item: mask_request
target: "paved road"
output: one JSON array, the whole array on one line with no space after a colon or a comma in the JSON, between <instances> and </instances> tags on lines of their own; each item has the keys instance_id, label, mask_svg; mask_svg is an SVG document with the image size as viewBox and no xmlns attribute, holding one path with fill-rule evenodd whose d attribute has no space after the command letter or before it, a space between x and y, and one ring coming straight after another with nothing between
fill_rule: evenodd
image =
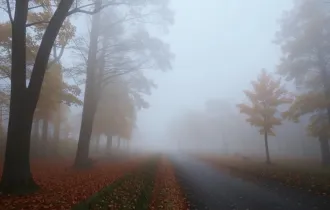
<instances>
[{"instance_id":1,"label":"paved road","mask_svg":"<svg viewBox=\"0 0 330 210\"><path fill-rule=\"evenodd\" d=\"M330 210L329 198L314 196L277 184L276 190L272 190L264 186L245 181L237 177L233 177L224 171L222 172L206 163L186 155L173 155L169 158L173 161L177 177L184 190L191 204L193 209L204 210L202 209L215 210L315 210ZM269 183L269 185L274 185L274 183Z\"/></svg>"}]
</instances>

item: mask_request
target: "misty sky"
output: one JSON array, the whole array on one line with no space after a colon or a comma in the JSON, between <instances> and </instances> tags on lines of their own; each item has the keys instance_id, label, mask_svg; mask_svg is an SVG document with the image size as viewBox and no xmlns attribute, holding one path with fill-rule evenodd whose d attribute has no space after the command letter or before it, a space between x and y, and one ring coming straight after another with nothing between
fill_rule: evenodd
<instances>
[{"instance_id":1,"label":"misty sky","mask_svg":"<svg viewBox=\"0 0 330 210\"><path fill-rule=\"evenodd\" d=\"M144 138L151 146L163 147L171 143L166 135L166 131L170 122L188 109L202 109L205 101L211 98L224 98L236 103L243 99L242 90L249 87L251 81L263 67L269 70L274 70L280 55L279 49L272 41L279 26L277 22L283 11L291 7L292 0L203 0L171 0L171 7L175 13L175 23L170 29L169 33L164 38L171 46L172 51L176 57L173 63L173 70L165 73L159 72L151 72L146 75L153 78L158 87L148 99L151 105L149 109L139 112L138 127ZM86 18L74 20L79 33L86 30ZM7 15L1 12L0 20L7 19ZM76 112L82 110L74 108Z\"/></svg>"},{"instance_id":2,"label":"misty sky","mask_svg":"<svg viewBox=\"0 0 330 210\"><path fill-rule=\"evenodd\" d=\"M249 87L251 79L255 79L261 68L265 68L269 70L274 70L280 55L280 49L272 43L279 26L277 22L283 11L289 9L292 5L291 0L251 0L247 1L239 0L213 0L195 1L171 0L171 7L175 12L175 24L170 28L170 32L165 38L171 45L172 50L176 56L171 72L163 73L159 72L150 74L158 85L158 89L154 90L152 96L148 98L152 106L147 110L143 111L139 114L138 127L149 142L155 146L164 146L170 143L165 135L168 124L175 117L189 109L202 108L205 101L210 98L223 98L231 100L235 103L242 99L242 90Z\"/></svg>"}]
</instances>

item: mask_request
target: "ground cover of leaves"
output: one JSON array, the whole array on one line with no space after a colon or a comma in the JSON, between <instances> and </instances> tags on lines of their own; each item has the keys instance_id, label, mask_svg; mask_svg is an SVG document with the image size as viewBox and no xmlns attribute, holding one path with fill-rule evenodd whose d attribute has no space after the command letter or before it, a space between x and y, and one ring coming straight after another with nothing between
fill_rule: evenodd
<instances>
[{"instance_id":1,"label":"ground cover of leaves","mask_svg":"<svg viewBox=\"0 0 330 210\"><path fill-rule=\"evenodd\" d=\"M46 209L63 210L71 209L75 204L89 197L116 180L125 174L138 168L145 159L140 157L131 160L118 162L99 162L91 170L77 171L71 169L72 162L63 160L59 161L32 161L31 167L34 179L41 189L35 193L23 196L5 195L0 195L0 209L13 210L42 210Z\"/></svg>"},{"instance_id":2,"label":"ground cover of leaves","mask_svg":"<svg viewBox=\"0 0 330 210\"><path fill-rule=\"evenodd\" d=\"M276 163L271 165L267 165L263 163L244 160L230 159L223 159L218 157L210 156L202 156L201 159L211 164L217 168L227 171L235 176L241 177L248 180L257 182L261 180L268 180L277 182L282 184L286 186L292 187L297 189L307 191L314 194L325 196L330 196L330 171L321 168L317 169L313 168L309 170L292 167L285 167Z\"/></svg>"},{"instance_id":3,"label":"ground cover of leaves","mask_svg":"<svg viewBox=\"0 0 330 210\"><path fill-rule=\"evenodd\" d=\"M169 210L188 210L188 202L184 196L181 188L175 177L174 169L171 164L169 160L163 157L158 165L157 173L155 182L151 204L149 208L151 210L162 210L160 209Z\"/></svg>"},{"instance_id":4,"label":"ground cover of leaves","mask_svg":"<svg viewBox=\"0 0 330 210\"><path fill-rule=\"evenodd\" d=\"M90 209L95 210L107 209L114 210L129 210L133 209L144 210L148 209L149 204L151 199L152 191L154 184L156 169L156 167L159 161L159 158L152 158L146 163L138 169L118 180L112 184L106 187L94 195L82 202L76 205L73 209L74 210Z\"/></svg>"}]
</instances>

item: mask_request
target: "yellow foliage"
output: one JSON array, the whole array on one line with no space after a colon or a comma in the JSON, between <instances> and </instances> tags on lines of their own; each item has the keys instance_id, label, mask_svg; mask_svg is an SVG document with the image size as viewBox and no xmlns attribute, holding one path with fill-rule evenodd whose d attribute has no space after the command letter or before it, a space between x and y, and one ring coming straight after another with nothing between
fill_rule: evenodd
<instances>
[{"instance_id":1,"label":"yellow foliage","mask_svg":"<svg viewBox=\"0 0 330 210\"><path fill-rule=\"evenodd\" d=\"M281 125L281 119L274 116L278 111L277 107L282 104L291 103L292 99L287 91L281 84L281 80L277 80L273 78L271 74L267 72L263 69L258 77L256 81L251 81L253 90L245 90L244 92L251 104L238 104L237 107L239 108L240 112L248 116L247 121L253 126L257 127L261 127L260 132L262 134L266 132L270 135L275 135L272 129L274 125Z\"/></svg>"},{"instance_id":2,"label":"yellow foliage","mask_svg":"<svg viewBox=\"0 0 330 210\"><path fill-rule=\"evenodd\" d=\"M59 105L61 102L61 98L63 86L63 82L61 70L61 65L57 64L54 64L45 74L45 75L40 95L36 111L36 116L41 117L39 118L47 119L49 120L52 115L53 112L57 111L58 108L59 110Z\"/></svg>"},{"instance_id":3,"label":"yellow foliage","mask_svg":"<svg viewBox=\"0 0 330 210\"><path fill-rule=\"evenodd\" d=\"M102 93L101 99L97 110L94 122L93 130L97 133L101 133L110 134L114 136L117 135L126 139L130 139L132 130L134 126L135 120L135 116L136 112L133 99L129 96L129 89L125 82L121 81L118 77L115 82L108 85Z\"/></svg>"}]
</instances>

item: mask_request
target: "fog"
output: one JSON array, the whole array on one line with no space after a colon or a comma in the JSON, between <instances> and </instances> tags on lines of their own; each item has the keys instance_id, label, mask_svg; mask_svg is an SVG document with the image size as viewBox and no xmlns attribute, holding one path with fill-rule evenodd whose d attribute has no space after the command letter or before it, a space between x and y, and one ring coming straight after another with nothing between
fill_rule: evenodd
<instances>
[{"instance_id":1,"label":"fog","mask_svg":"<svg viewBox=\"0 0 330 210\"><path fill-rule=\"evenodd\" d=\"M269 1L261 0L251 0L247 1L237 0L179 1L171 0L169 8L174 12L174 22L165 29L156 24L145 24L140 28L146 29L147 33L169 45L174 57L171 61L172 69L164 71L155 71L151 68L142 71L142 80L137 82L145 83L150 86L151 92L147 91L141 93L143 100L149 104L145 107L141 106L134 117L135 125L132 134L130 143L131 149L141 149L155 151L202 151L220 154L233 154L261 156L265 156L264 136L259 134L259 129L250 125L246 120L246 116L240 113L237 104L247 102L247 98L243 91L251 89L251 81L256 80L261 70L265 69L277 77L281 76L274 71L278 70L282 54L280 46L275 44L276 33L280 30L279 18L283 17L283 12L292 8L294 1L286 0ZM270 155L280 157L289 156L319 158L320 154L320 145L316 138L308 136L306 130L309 118L301 117L301 122L295 123L284 120L281 125L274 128L275 136L268 136ZM89 36L91 29L91 16L83 14L75 16L70 20L76 28L76 33L73 38L75 47L66 49L61 59L62 64L65 68L79 67L83 63L81 55L77 57L77 48L87 56L88 44L82 46L82 43L88 43ZM73 127L70 138L78 140L81 121L82 107L70 106L71 112L68 116L69 124ZM102 10L102 15L108 16L109 20L116 19L118 14L124 14L128 7L112 7ZM134 23L130 25L125 23L122 29L125 35L134 37L134 33L139 31ZM84 75L75 77L71 76L64 78L71 84L77 84L79 80L86 76ZM297 92L295 83L282 81L290 92ZM83 90L78 99L83 101L85 85L83 82L77 85ZM119 79L130 80L130 75L137 76L127 72ZM151 79L157 87L152 89L146 79ZM106 136L103 131L101 145L106 146ZM8 17L1 13L0 21L5 21ZM114 29L111 33L119 35L122 31ZM102 21L99 26L106 28L106 21ZM279 110L286 110L290 105L285 105ZM210 102L216 105L212 108L207 106ZM76 43L82 37L86 42ZM195 127L185 128L190 123ZM141 87L135 87L139 93ZM51 124L49 130L54 130ZM139 55L138 49L135 55Z\"/></svg>"},{"instance_id":2,"label":"fog","mask_svg":"<svg viewBox=\"0 0 330 210\"><path fill-rule=\"evenodd\" d=\"M175 12L175 23L170 29L169 33L164 39L169 43L176 57L173 66L173 70L165 73L159 72L149 73L158 85L148 100L152 104L150 108L139 113L138 123L139 131L149 146L159 148L176 148L177 144L170 136L168 127L181 115L191 110L203 110L205 102L210 99L223 99L229 102L234 110L236 104L244 100L243 89L250 88L250 81L255 79L261 68L265 68L271 71L275 70L280 57L280 48L272 42L279 27L278 20L284 11L292 7L291 1L284 0L274 1L253 0L249 1L225 1L209 0L207 1L192 1L188 3L184 1L171 1L171 7ZM251 135L247 139L244 133L236 140L228 139L233 152L242 150L242 144L250 146L244 150L248 153L254 152L264 154L262 137L256 129L247 125ZM299 148L295 148L295 143L281 138L286 129L282 128L275 138L271 138L270 148L276 148L277 152L286 148L286 152ZM221 138L211 143L205 137L199 140L207 148L221 151ZM291 131L292 135L297 133L296 140L300 138L298 131ZM288 125L290 130L297 125ZM317 142L310 144L315 144L318 150ZM184 144L189 144L188 139ZM302 128L299 132L304 132ZM280 145L275 144L280 141Z\"/></svg>"},{"instance_id":3,"label":"fog","mask_svg":"<svg viewBox=\"0 0 330 210\"><path fill-rule=\"evenodd\" d=\"M274 44L275 34L279 29L278 21L285 10L291 9L292 1L285 0L271 1L256 0L246 1L227 1L210 0L206 1L170 1L170 7L174 12L174 24L170 26L167 34L155 32L154 34L170 45L171 50L175 57L172 63L172 70L166 72L154 71L144 71L145 76L152 79L157 86L150 95L145 97L151 107L139 111L131 142L131 148L162 151L174 150L203 151L221 154L236 154L260 156L264 156L264 147L263 136L259 134L258 130L244 121L244 116L240 115L236 105L246 100L242 90L251 88L251 81L255 79L262 68L266 69L272 72L276 70L281 54L280 47ZM296 124L289 122L285 122L282 126L276 128L276 137L269 137L270 153L276 156L304 156L319 157L319 146L317 140L307 136L305 129L306 122ZM191 112L205 112L205 103L210 100L219 100L228 105L232 115L222 115L223 110L219 109L219 113L213 113L213 117L219 115L219 120L226 122L212 128L219 131L225 129L224 125L233 124L225 136L221 132L209 133L194 139L185 139L186 137L173 136L173 130L180 130L177 125L181 118ZM78 26L78 34L85 34L89 27L86 27L86 17L80 17L74 21ZM73 107L73 112L79 114L82 110ZM294 86L288 83L286 85L294 91Z\"/></svg>"}]
</instances>

